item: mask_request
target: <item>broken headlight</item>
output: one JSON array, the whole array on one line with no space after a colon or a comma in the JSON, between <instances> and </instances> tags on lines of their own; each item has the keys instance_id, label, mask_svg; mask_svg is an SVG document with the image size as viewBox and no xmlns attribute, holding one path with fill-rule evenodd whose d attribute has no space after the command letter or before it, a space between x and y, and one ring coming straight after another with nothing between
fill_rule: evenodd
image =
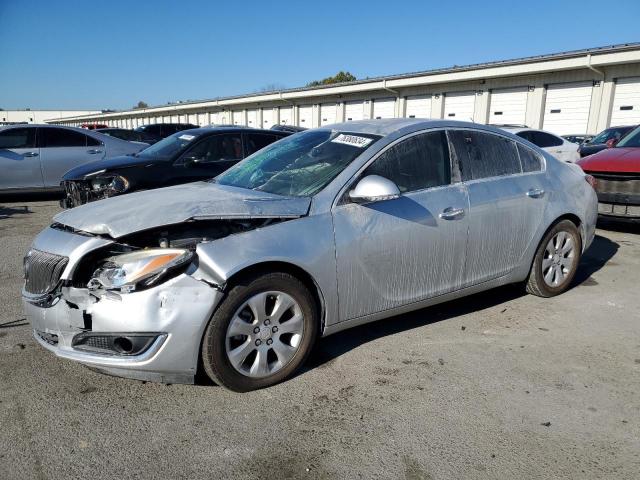
<instances>
[{"instance_id":1,"label":"broken headlight","mask_svg":"<svg viewBox=\"0 0 640 480\"><path fill-rule=\"evenodd\" d=\"M158 249L147 249L113 256L106 259L94 272L87 286L90 290L103 289L111 290L116 289L125 293L133 291L139 288L149 287L170 275L189 263L194 255L188 250L180 249L160 248Z\"/></svg>"},{"instance_id":2,"label":"broken headlight","mask_svg":"<svg viewBox=\"0 0 640 480\"><path fill-rule=\"evenodd\" d=\"M90 180L91 189L96 192L101 191L105 191L109 194L117 193L118 194L126 192L129 188L129 181L124 177L118 175L111 177L101 177Z\"/></svg>"}]
</instances>

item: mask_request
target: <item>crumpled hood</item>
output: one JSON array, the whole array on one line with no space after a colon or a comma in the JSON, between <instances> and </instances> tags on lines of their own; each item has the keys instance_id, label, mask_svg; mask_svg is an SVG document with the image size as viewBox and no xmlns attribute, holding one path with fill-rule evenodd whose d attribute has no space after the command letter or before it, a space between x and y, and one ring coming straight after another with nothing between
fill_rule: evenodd
<instances>
[{"instance_id":1,"label":"crumpled hood","mask_svg":"<svg viewBox=\"0 0 640 480\"><path fill-rule=\"evenodd\" d=\"M66 172L63 177L63 180L81 180L87 175L102 170L110 170L120 168L152 164L163 160L159 159L146 157L138 157L131 155L124 155L95 161L94 161L80 165Z\"/></svg>"},{"instance_id":2,"label":"crumpled hood","mask_svg":"<svg viewBox=\"0 0 640 480\"><path fill-rule=\"evenodd\" d=\"M104 234L117 238L136 232L167 225L180 223L192 219L295 218L308 214L311 199L306 197L288 197L207 182L196 182L188 184L137 192L101 200L61 212L54 217L54 221L81 231L100 235Z\"/></svg>"}]
</instances>

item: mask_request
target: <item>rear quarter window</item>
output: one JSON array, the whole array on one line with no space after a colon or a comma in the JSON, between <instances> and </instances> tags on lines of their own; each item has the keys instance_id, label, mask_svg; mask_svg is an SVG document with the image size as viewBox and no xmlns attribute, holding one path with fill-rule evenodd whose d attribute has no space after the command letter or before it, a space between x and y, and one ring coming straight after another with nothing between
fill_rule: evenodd
<instances>
[{"instance_id":1,"label":"rear quarter window","mask_svg":"<svg viewBox=\"0 0 640 480\"><path fill-rule=\"evenodd\" d=\"M541 155L530 148L520 144L517 144L517 148L523 172L527 173L532 172L541 171L542 169L543 161Z\"/></svg>"}]
</instances>

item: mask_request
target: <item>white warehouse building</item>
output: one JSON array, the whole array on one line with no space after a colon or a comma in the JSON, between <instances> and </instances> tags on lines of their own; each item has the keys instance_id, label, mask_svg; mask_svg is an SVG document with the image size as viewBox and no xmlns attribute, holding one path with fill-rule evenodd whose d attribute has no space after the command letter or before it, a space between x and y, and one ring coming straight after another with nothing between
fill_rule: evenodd
<instances>
[{"instance_id":1,"label":"white warehouse building","mask_svg":"<svg viewBox=\"0 0 640 480\"><path fill-rule=\"evenodd\" d=\"M0 126L19 123L35 124L50 123L58 123L63 118L100 114L101 110L37 110L23 109L21 110L0 110Z\"/></svg>"},{"instance_id":2,"label":"white warehouse building","mask_svg":"<svg viewBox=\"0 0 640 480\"><path fill-rule=\"evenodd\" d=\"M401 117L465 120L480 123L525 125L532 128L541 128L559 134L593 134L613 125L640 124L640 42L546 55L360 80L347 83L291 89L108 113L72 116L54 121L68 126L92 122L127 128L153 123L171 122L190 123L202 126L213 124L229 124L268 128L276 124L314 127L350 120Z\"/></svg>"}]
</instances>

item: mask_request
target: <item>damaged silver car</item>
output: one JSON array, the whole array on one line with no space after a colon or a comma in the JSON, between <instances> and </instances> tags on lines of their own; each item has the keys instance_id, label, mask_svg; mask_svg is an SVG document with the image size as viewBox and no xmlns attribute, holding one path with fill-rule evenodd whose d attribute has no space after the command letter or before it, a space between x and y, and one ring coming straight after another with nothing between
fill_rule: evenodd
<instances>
[{"instance_id":1,"label":"damaged silver car","mask_svg":"<svg viewBox=\"0 0 640 480\"><path fill-rule=\"evenodd\" d=\"M58 355L113 375L166 382L192 382L200 366L213 381L238 392L270 386L292 375L304 362L317 338L358 325L510 283L523 282L530 293L549 298L568 289L583 252L593 240L598 202L588 176L572 166L560 162L527 141L495 128L462 122L392 119L344 123L302 132L272 144L241 162L213 180L141 192L91 203L56 215L54 223L37 237L25 258L24 305L38 343Z\"/></svg>"}]
</instances>

